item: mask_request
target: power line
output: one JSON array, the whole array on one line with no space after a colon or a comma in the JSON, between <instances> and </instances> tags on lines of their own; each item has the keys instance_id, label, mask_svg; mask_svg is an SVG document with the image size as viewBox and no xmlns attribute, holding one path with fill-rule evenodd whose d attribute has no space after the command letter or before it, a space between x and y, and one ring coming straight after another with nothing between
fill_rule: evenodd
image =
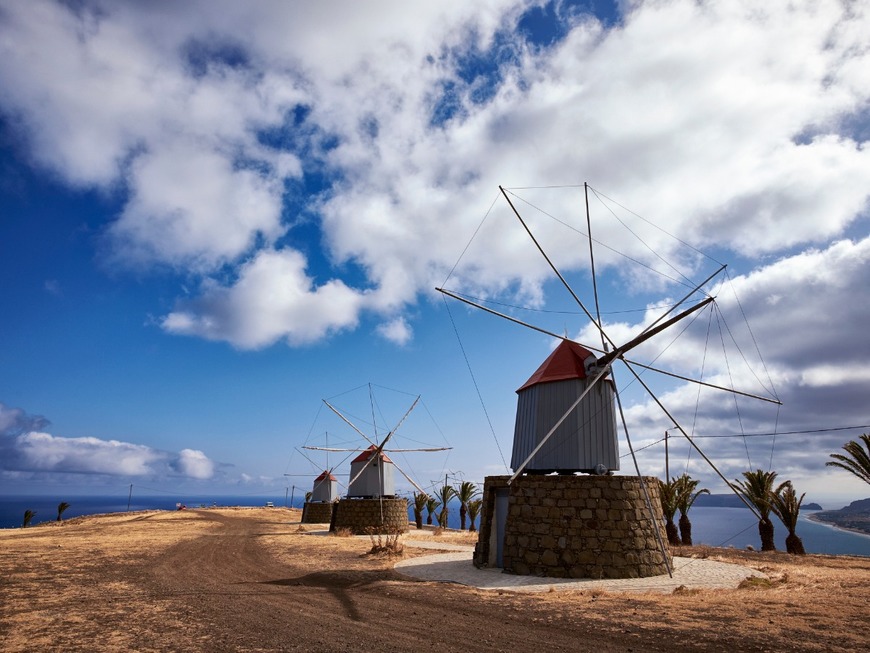
<instances>
[{"instance_id":1,"label":"power line","mask_svg":"<svg viewBox=\"0 0 870 653\"><path fill-rule=\"evenodd\" d=\"M804 434L832 432L849 430L866 429L870 428L870 425L859 425L855 426L833 427L832 428L786 431L762 433L742 434L699 435L693 436L696 438L714 438L737 437L757 437L770 436L791 435Z\"/></svg>"},{"instance_id":2,"label":"power line","mask_svg":"<svg viewBox=\"0 0 870 653\"><path fill-rule=\"evenodd\" d=\"M745 437L764 437L788 435L798 435L864 429L870 429L870 425L859 425L855 426L832 427L830 428L793 431L763 433L743 434L696 435L692 438L722 438ZM657 445L665 441L663 437L642 447L635 448L635 452L639 452ZM619 458L623 458L631 454L624 454Z\"/></svg>"}]
</instances>

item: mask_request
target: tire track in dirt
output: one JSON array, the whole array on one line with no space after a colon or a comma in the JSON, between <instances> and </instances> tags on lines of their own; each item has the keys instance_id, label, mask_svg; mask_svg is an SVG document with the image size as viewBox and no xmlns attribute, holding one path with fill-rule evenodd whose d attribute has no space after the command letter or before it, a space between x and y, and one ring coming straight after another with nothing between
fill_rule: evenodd
<instances>
[{"instance_id":1,"label":"tire track in dirt","mask_svg":"<svg viewBox=\"0 0 870 653\"><path fill-rule=\"evenodd\" d=\"M295 650L358 651L494 651L539 650L546 641L546 650L578 650L578 624L567 622L531 623L521 614L506 611L494 621L501 597L485 597L472 590L452 585L408 581L391 570L352 570L310 571L318 568L314 547L305 547L291 563L280 563L259 541L258 527L253 520L203 511L200 515L221 525L204 535L176 544L142 569L141 581L155 599L171 601L202 633L208 650L266 651ZM611 633L584 633L585 645L601 651L626 650L638 641L629 639L621 646Z\"/></svg>"}]
</instances>

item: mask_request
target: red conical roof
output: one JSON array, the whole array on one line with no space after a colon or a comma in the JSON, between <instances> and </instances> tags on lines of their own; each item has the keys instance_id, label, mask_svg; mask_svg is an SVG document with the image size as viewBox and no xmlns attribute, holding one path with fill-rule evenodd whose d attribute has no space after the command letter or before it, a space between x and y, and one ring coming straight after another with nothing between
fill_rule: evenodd
<instances>
[{"instance_id":1,"label":"red conical roof","mask_svg":"<svg viewBox=\"0 0 870 653\"><path fill-rule=\"evenodd\" d=\"M374 453L376 450L376 448L373 444L352 461L352 463L361 462L367 461ZM393 463L382 451L380 455L381 460L388 463Z\"/></svg>"},{"instance_id":2,"label":"red conical roof","mask_svg":"<svg viewBox=\"0 0 870 653\"><path fill-rule=\"evenodd\" d=\"M315 482L319 482L325 480L333 481L337 481L336 477L332 475L329 471L323 471L315 480Z\"/></svg>"},{"instance_id":3,"label":"red conical roof","mask_svg":"<svg viewBox=\"0 0 870 653\"><path fill-rule=\"evenodd\" d=\"M563 340L527 381L516 391L519 392L526 388L537 384L569 379L582 379L587 377L586 373L585 360L594 354L577 343L569 340Z\"/></svg>"}]
</instances>

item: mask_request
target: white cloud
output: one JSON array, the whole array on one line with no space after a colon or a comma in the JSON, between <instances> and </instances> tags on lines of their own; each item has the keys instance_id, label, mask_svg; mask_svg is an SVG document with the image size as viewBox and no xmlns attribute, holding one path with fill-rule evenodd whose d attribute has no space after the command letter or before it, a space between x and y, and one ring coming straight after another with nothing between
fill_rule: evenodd
<instances>
[{"instance_id":1,"label":"white cloud","mask_svg":"<svg viewBox=\"0 0 870 653\"><path fill-rule=\"evenodd\" d=\"M305 273L305 260L299 253L285 249L281 252L263 251L241 268L238 280L231 286L221 286L214 282L206 282L201 297L180 303L179 308L167 316L161 325L170 332L229 341L242 348L256 348L266 346L282 338L293 344L317 341L329 333L355 326L360 307L364 305L365 295L345 286L340 280L330 280L318 286Z\"/></svg>"},{"instance_id":2,"label":"white cloud","mask_svg":"<svg viewBox=\"0 0 870 653\"><path fill-rule=\"evenodd\" d=\"M54 471L107 474L127 476L139 476L147 474L152 470L152 465L161 460L162 454L147 446L90 437L70 438L56 437L47 433L29 432L18 437L16 445L28 469L40 471Z\"/></svg>"},{"instance_id":3,"label":"white cloud","mask_svg":"<svg viewBox=\"0 0 870 653\"><path fill-rule=\"evenodd\" d=\"M149 446L111 439L107 440L94 437L58 437L43 430L49 422L41 417L30 416L20 409L10 408L0 402L0 472L7 474L93 474L113 476L144 477L165 479L171 475L197 479L211 479L215 474L216 464L200 450L184 449L177 454L156 449Z\"/></svg>"},{"instance_id":4,"label":"white cloud","mask_svg":"<svg viewBox=\"0 0 870 653\"><path fill-rule=\"evenodd\" d=\"M703 366L703 380L769 396L759 379L769 387L768 373L783 405L780 409L754 400L736 399L722 392L685 384L659 393L663 403L691 434L714 435L751 434L752 438L699 439L698 444L731 479L750 466L766 468L771 461L784 478L793 477L799 489L824 487L817 478L827 477L827 453L839 450L843 443L868 428L864 398L870 394L870 376L861 362L870 354L870 345L864 327L870 320L870 307L855 298L855 291L870 275L870 237L859 241L839 241L822 250L810 251L784 258L733 279L733 287L740 300L739 307L727 287L719 295L720 314L714 321L713 337L707 342L707 322L685 332L655 364L699 376ZM633 431L642 437L656 438L673 424L651 400L641 399L625 412ZM715 331L718 320L728 320L728 331L722 326L725 343ZM745 332L740 313L748 314L752 333ZM642 455L660 466L660 447L655 453ZM856 426L854 431L827 431L831 427ZM733 333L743 352L737 352L729 339ZM759 433L785 433L778 437L754 437ZM764 356L763 365L754 348L755 341ZM639 325L622 331L636 334ZM744 355L759 378L751 374ZM659 350L648 349L644 353L654 355ZM658 346L671 342L664 336ZM728 359L720 353L727 345ZM628 380L623 372L622 384Z\"/></svg>"},{"instance_id":5,"label":"white cloud","mask_svg":"<svg viewBox=\"0 0 870 653\"><path fill-rule=\"evenodd\" d=\"M386 339L399 345L405 345L413 338L413 331L410 326L404 318L399 317L378 326L377 330L380 335Z\"/></svg>"},{"instance_id":6,"label":"white cloud","mask_svg":"<svg viewBox=\"0 0 870 653\"><path fill-rule=\"evenodd\" d=\"M349 263L365 274L366 301L347 302L317 325L298 314L290 325L261 297L265 279L219 292L207 283L201 300L165 318L169 330L227 340L239 347L263 347L285 336L290 343L307 343L359 321L346 310L372 310L392 317L442 280L499 184L560 184L589 179L625 204L654 214L667 228L698 245L728 247L754 256L825 241L843 233L866 208L870 178L870 152L848 127L868 118L867 9L831 1L764 7L679 1L633 4L622 25L606 30L593 17L574 17L568 37L551 50L533 50L511 31L526 3L494 2L405 6L330 2L303 10L291 5L121 5L96 3L75 9L42 1L6 8L0 81L9 92L2 104L25 130L33 158L73 184L127 188L123 209L107 230L112 265L170 264L181 272L210 276L229 263L242 278L260 257L302 255L290 226L299 218L283 214L284 181L323 171L336 184L307 205L318 216L335 286ZM547 271L523 237L499 234L455 270L456 277L488 293L511 286L533 299ZM487 101L472 100L487 84L460 77L461 61L471 55L499 57L499 84ZM440 125L431 122L445 87L451 88L458 112ZM574 245L556 240L551 255L567 262ZM306 106L305 123L293 124L292 109ZM651 234L650 246L666 250L668 241ZM216 292L226 298L221 316L215 315ZM263 129L280 135L275 143L263 138ZM266 323L262 330L240 324Z\"/></svg>"},{"instance_id":7,"label":"white cloud","mask_svg":"<svg viewBox=\"0 0 870 653\"><path fill-rule=\"evenodd\" d=\"M184 449L179 452L177 461L174 466L185 476L197 479L208 479L213 476L215 469L215 463L208 458L202 451L189 449Z\"/></svg>"},{"instance_id":8,"label":"white cloud","mask_svg":"<svg viewBox=\"0 0 870 653\"><path fill-rule=\"evenodd\" d=\"M485 215L490 215L450 278L450 286L489 297L503 293L540 307L551 272L496 191L498 187L590 183L688 242L758 266L733 278L742 305L723 292L718 304L730 317L745 311L785 406L778 418L742 407L741 423L716 421L734 407L703 393L698 428L761 430L849 422L860 424L869 382L859 363L870 355L865 301L870 241L865 237L870 193L870 16L866 5L825 0L791 3L697 3L689 0L625 3L623 22L609 29L590 16L574 16L568 35L551 49L533 48L513 31L526 2L356 3L274 4L204 3L53 3L36 0L5 5L0 16L0 111L23 141L27 157L73 187L94 187L118 199L119 211L103 228L106 264L111 267L172 267L185 285L199 284L194 296L179 298L160 323L170 333L224 341L242 349L308 344L357 327L366 313L379 323L378 334L402 346L414 337L413 304L441 284ZM559 218L579 215L576 192L517 190L517 201L561 271L583 268L576 237L531 205ZM703 262L664 233L642 226L636 243L616 223L593 227L598 241L658 267L651 250L670 258L691 278ZM728 367L707 348L700 324L657 362L757 390L757 383L741 364ZM55 460L87 464L73 452L91 446L97 454L120 450L132 469L154 464L134 446L34 437L26 446ZM622 260L602 246L596 256L601 274L616 273L630 293L676 294L652 274L626 272ZM671 425L647 402L627 411L647 437ZM699 396L694 388L668 388L667 400L683 416L693 416ZM735 474L746 459L743 442L708 442ZM202 474L209 467L192 453L159 459ZM794 458L783 464L821 475L823 461ZM629 337L638 326L627 321L607 327L617 340ZM814 440L812 450L839 448L841 434ZM308 176L326 179L322 192L308 196ZM476 56L493 77L467 75ZM22 433L43 433L44 427L14 418ZM451 95L454 114L437 113L446 92ZM748 444L754 460L770 443ZM742 332L741 346L753 353L752 338ZM592 210L603 209L593 192Z\"/></svg>"}]
</instances>

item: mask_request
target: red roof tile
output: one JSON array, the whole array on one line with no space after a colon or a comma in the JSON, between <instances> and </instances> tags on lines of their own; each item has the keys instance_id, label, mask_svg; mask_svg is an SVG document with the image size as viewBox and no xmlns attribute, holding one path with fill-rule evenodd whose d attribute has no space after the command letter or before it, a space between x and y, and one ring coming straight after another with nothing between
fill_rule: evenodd
<instances>
[{"instance_id":1,"label":"red roof tile","mask_svg":"<svg viewBox=\"0 0 870 653\"><path fill-rule=\"evenodd\" d=\"M535 372L517 391L517 393L528 387L542 383L577 378L582 379L587 377L585 369L585 360L594 354L577 343L569 340L563 340Z\"/></svg>"}]
</instances>

